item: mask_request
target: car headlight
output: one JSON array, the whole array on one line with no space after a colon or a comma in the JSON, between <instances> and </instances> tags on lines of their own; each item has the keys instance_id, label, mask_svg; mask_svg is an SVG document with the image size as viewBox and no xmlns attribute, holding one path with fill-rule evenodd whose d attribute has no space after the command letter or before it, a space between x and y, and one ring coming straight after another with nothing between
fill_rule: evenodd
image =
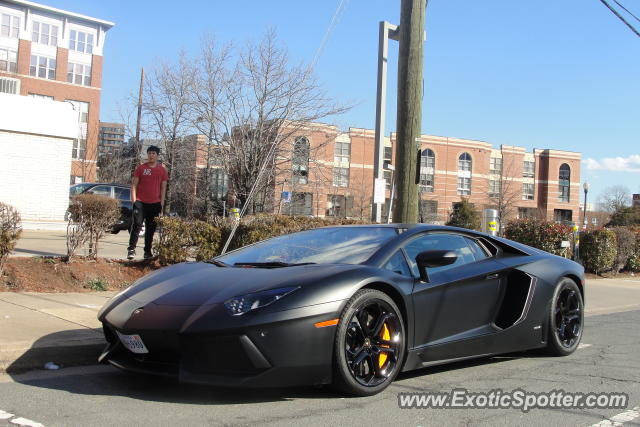
<instances>
[{"instance_id":1,"label":"car headlight","mask_svg":"<svg viewBox=\"0 0 640 427\"><path fill-rule=\"evenodd\" d=\"M236 316L241 315L253 310L270 305L278 300L300 288L299 286L292 286L262 291L234 297L226 301L224 305L232 315Z\"/></svg>"}]
</instances>

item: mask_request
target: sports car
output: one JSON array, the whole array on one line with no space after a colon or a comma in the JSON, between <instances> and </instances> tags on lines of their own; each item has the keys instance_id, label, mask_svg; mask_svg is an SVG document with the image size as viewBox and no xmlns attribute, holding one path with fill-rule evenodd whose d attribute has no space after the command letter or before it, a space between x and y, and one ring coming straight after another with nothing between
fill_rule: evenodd
<instances>
[{"instance_id":1,"label":"sports car","mask_svg":"<svg viewBox=\"0 0 640 427\"><path fill-rule=\"evenodd\" d=\"M400 372L470 358L542 348L550 355L568 355L576 349L583 333L584 271L578 263L519 243L465 229L432 225L378 224L320 228L272 238L236 250L204 262L185 262L154 271L111 299L99 312L107 345L99 359L125 370L168 376L183 382L239 387L265 387L331 384L342 393L359 396L376 394L386 388Z\"/></svg>"}]
</instances>

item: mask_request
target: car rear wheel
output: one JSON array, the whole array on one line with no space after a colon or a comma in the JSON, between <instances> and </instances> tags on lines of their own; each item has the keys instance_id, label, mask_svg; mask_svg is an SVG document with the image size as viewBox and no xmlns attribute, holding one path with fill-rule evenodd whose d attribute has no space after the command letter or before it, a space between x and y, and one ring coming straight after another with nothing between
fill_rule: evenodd
<instances>
[{"instance_id":1,"label":"car rear wheel","mask_svg":"<svg viewBox=\"0 0 640 427\"><path fill-rule=\"evenodd\" d=\"M563 278L556 287L551 304L550 312L547 350L549 354L559 356L565 356L574 352L577 348L580 342L582 335L584 319L584 306L582 296L578 287L574 281L568 278Z\"/></svg>"},{"instance_id":2,"label":"car rear wheel","mask_svg":"<svg viewBox=\"0 0 640 427\"><path fill-rule=\"evenodd\" d=\"M405 347L405 331L402 316L394 301L387 295L377 290L364 289L357 292L349 301L342 312L336 333L334 349L334 378L333 385L339 392L356 396L367 396L382 392L395 378L401 369Z\"/></svg>"}]
</instances>

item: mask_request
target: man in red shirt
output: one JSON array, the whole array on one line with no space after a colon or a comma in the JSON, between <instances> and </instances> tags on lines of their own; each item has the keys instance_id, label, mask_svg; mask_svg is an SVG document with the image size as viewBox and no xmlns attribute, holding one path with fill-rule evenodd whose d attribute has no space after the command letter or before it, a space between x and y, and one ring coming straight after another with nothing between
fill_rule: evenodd
<instances>
[{"instance_id":1,"label":"man in red shirt","mask_svg":"<svg viewBox=\"0 0 640 427\"><path fill-rule=\"evenodd\" d=\"M131 195L133 203L133 214L127 258L134 259L139 233L144 220L145 229L144 259L149 259L153 256L151 251L154 233L156 228L156 219L161 213L164 206L168 174L166 168L157 161L160 153L160 148L151 145L147 150L148 161L138 166L134 172L131 185Z\"/></svg>"}]
</instances>

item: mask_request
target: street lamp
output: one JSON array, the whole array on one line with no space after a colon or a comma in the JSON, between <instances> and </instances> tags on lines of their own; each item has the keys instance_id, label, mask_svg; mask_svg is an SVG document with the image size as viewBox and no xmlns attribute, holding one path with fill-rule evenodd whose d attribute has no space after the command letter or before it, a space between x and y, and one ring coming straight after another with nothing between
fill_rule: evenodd
<instances>
[{"instance_id":1,"label":"street lamp","mask_svg":"<svg viewBox=\"0 0 640 427\"><path fill-rule=\"evenodd\" d=\"M589 189L589 185L587 181L585 181L583 185L584 195L584 199L583 220L583 229L586 230L587 226L587 219L586 215L587 207L587 194Z\"/></svg>"}]
</instances>

